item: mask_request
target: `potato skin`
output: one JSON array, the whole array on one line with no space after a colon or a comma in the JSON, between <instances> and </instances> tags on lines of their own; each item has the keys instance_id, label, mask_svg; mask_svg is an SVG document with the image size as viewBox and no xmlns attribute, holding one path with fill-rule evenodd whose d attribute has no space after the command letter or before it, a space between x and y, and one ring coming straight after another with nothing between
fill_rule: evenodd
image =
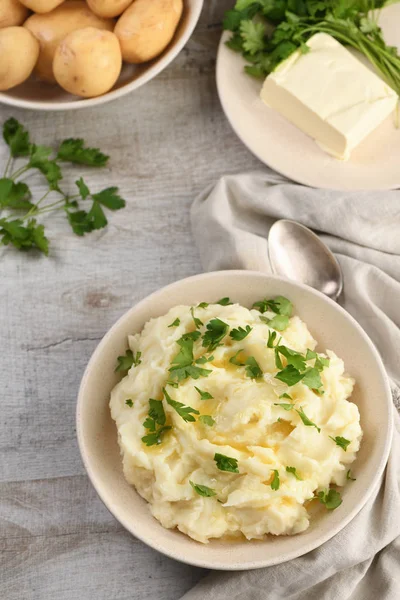
<instances>
[{"instance_id":1,"label":"potato skin","mask_svg":"<svg viewBox=\"0 0 400 600\"><path fill-rule=\"evenodd\" d=\"M41 14L49 12L54 9L65 1L63 0L20 0L20 2L28 8L36 13Z\"/></svg>"},{"instance_id":2,"label":"potato skin","mask_svg":"<svg viewBox=\"0 0 400 600\"><path fill-rule=\"evenodd\" d=\"M31 74L38 58L39 54L39 44L35 37L28 31L22 27L16 26L0 29L0 54L1 58L0 65L0 91L4 91L14 87L20 84L28 78Z\"/></svg>"},{"instance_id":3,"label":"potato skin","mask_svg":"<svg viewBox=\"0 0 400 600\"><path fill-rule=\"evenodd\" d=\"M87 0L88 5L91 10L96 14L102 17L115 17L121 15L129 6L133 0Z\"/></svg>"},{"instance_id":4,"label":"potato skin","mask_svg":"<svg viewBox=\"0 0 400 600\"><path fill-rule=\"evenodd\" d=\"M61 41L56 51L53 62L53 72L58 83L62 88L71 93L86 98L102 95L111 89L116 82L120 74L122 65L122 57L118 38L111 32L89 27L74 31Z\"/></svg>"},{"instance_id":5,"label":"potato skin","mask_svg":"<svg viewBox=\"0 0 400 600\"><path fill-rule=\"evenodd\" d=\"M98 29L112 31L115 24L114 20L100 18L91 11L83 0L69 0L52 11L43 15L35 14L28 18L24 25L38 40L40 44L40 52L38 61L35 68L35 73L41 80L53 83L56 82L53 72L53 58L58 45L69 33L78 29L88 27L94 27Z\"/></svg>"},{"instance_id":6,"label":"potato skin","mask_svg":"<svg viewBox=\"0 0 400 600\"><path fill-rule=\"evenodd\" d=\"M126 9L118 21L114 31L120 42L123 58L126 62L138 64L149 61L159 55L166 47L172 39L182 14L183 8L183 0L134 0L130 7Z\"/></svg>"},{"instance_id":7,"label":"potato skin","mask_svg":"<svg viewBox=\"0 0 400 600\"><path fill-rule=\"evenodd\" d=\"M29 13L28 9L24 6L17 0L0 0L0 29L2 28L21 25L26 19Z\"/></svg>"}]
</instances>

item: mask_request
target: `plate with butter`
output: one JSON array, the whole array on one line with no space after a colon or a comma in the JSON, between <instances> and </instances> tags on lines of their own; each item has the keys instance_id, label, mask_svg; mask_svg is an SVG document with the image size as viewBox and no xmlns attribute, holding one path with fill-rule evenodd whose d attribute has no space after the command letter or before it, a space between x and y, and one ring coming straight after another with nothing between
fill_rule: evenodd
<instances>
[{"instance_id":1,"label":"plate with butter","mask_svg":"<svg viewBox=\"0 0 400 600\"><path fill-rule=\"evenodd\" d=\"M383 72L373 67L366 57L331 35L322 27L271 68L267 67L265 76L248 52L233 52L232 47L245 38L245 29L238 29L238 33L224 32L219 47L217 63L217 86L223 109L234 130L243 142L261 161L290 179L309 186L336 189L392 189L400 187L400 149L399 98L390 79L385 78ZM379 25L388 48L400 46L400 4L392 4L375 13L370 22ZM253 47L257 42L257 32L262 26L257 14L255 18L246 20L255 24L251 31ZM253 64L248 65L242 54L247 55ZM264 40L274 33L267 30ZM233 39L229 48L225 42ZM394 74L400 81L400 71ZM258 53L264 61L266 55Z\"/></svg>"}]
</instances>

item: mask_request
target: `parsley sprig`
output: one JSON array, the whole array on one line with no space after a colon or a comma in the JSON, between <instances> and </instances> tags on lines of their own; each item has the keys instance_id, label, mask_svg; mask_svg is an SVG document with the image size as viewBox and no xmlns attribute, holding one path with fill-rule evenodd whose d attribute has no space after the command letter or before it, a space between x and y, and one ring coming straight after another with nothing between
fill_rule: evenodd
<instances>
[{"instance_id":1,"label":"parsley sprig","mask_svg":"<svg viewBox=\"0 0 400 600\"><path fill-rule=\"evenodd\" d=\"M162 442L162 438L166 431L170 430L171 426L166 426L166 417L162 401L163 400L149 399L149 407L148 416L142 425L148 430L148 434L142 437L142 440L147 446L158 445Z\"/></svg>"},{"instance_id":2,"label":"parsley sprig","mask_svg":"<svg viewBox=\"0 0 400 600\"><path fill-rule=\"evenodd\" d=\"M125 201L119 196L117 187L109 187L97 192L91 192L82 177L76 181L77 193L70 195L64 192L60 186L63 177L61 164L66 162L100 168L107 164L109 157L96 148L85 147L83 139L67 139L61 142L54 155L53 148L31 142L28 131L15 118L10 118L3 124L3 137L10 151L0 183L0 243L4 245L12 245L19 250L25 251L35 249L48 256L49 241L45 234L45 226L37 221L37 217L56 211L63 211L74 233L79 236L103 228L108 224L104 209L119 210L125 206ZM40 199L33 201L29 186L19 179L28 172L37 170L42 174L49 187ZM13 161L19 158L25 158L27 163L12 172ZM91 202L90 208L86 209L87 202Z\"/></svg>"},{"instance_id":3,"label":"parsley sprig","mask_svg":"<svg viewBox=\"0 0 400 600\"><path fill-rule=\"evenodd\" d=\"M172 399L169 395L167 391L163 389L164 396L167 402L177 413L185 422L195 422L196 420L195 416L200 414L198 410L179 402Z\"/></svg>"},{"instance_id":4,"label":"parsley sprig","mask_svg":"<svg viewBox=\"0 0 400 600\"><path fill-rule=\"evenodd\" d=\"M115 369L116 372L122 372L127 371L133 366L137 366L141 364L141 352L134 353L129 348L124 355L117 357L117 366Z\"/></svg>"},{"instance_id":5,"label":"parsley sprig","mask_svg":"<svg viewBox=\"0 0 400 600\"><path fill-rule=\"evenodd\" d=\"M212 371L209 369L205 369L197 366L194 362L193 348L195 340L196 342L202 334L198 330L187 334L185 334L176 342L180 348L179 352L174 357L169 371L171 380L180 382L189 377L196 379L203 377L207 377Z\"/></svg>"}]
</instances>

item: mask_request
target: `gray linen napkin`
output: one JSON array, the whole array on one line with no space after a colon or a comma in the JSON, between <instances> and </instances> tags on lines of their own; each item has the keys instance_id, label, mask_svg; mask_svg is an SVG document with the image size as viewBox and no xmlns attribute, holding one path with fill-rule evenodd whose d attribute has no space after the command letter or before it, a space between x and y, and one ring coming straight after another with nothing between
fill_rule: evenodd
<instances>
[{"instance_id":1,"label":"gray linen napkin","mask_svg":"<svg viewBox=\"0 0 400 600\"><path fill-rule=\"evenodd\" d=\"M223 177L215 186L204 191L194 202L191 213L193 233L200 250L203 269L210 270L242 268L270 272L267 242L268 229L278 218L290 218L314 229L336 254L344 273L344 292L341 303L359 322L373 340L381 354L392 382L394 403L400 408L400 191L374 192L344 192L306 188L292 183L267 169L260 172ZM400 420L395 410L395 431L391 453L381 486L354 520L332 539L314 551L287 563L259 570L234 573L211 573L185 595L182 600L278 600L398 600L400 595Z\"/></svg>"}]
</instances>

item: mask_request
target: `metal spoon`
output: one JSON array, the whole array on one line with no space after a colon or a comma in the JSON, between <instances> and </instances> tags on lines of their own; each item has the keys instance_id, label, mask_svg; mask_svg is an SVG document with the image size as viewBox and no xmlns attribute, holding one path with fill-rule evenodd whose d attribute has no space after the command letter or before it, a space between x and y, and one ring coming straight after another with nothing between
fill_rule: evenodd
<instances>
[{"instance_id":1,"label":"metal spoon","mask_svg":"<svg viewBox=\"0 0 400 600\"><path fill-rule=\"evenodd\" d=\"M326 245L308 228L294 221L284 219L276 221L270 230L268 240L270 264L274 273L310 286L320 291L332 299L337 300L343 288L343 276L339 263Z\"/></svg>"}]
</instances>

